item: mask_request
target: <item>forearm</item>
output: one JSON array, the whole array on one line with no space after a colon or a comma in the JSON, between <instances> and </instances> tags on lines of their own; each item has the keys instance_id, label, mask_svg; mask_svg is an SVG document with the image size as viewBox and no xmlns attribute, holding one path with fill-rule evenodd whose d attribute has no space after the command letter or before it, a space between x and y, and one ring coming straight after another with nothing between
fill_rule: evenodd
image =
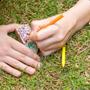
<instances>
[{"instance_id":1,"label":"forearm","mask_svg":"<svg viewBox=\"0 0 90 90\"><path fill-rule=\"evenodd\" d=\"M90 0L79 0L77 4L65 13L65 15L69 14L71 16L75 19L77 20L77 27L78 29L82 27L87 23L90 21Z\"/></svg>"}]
</instances>

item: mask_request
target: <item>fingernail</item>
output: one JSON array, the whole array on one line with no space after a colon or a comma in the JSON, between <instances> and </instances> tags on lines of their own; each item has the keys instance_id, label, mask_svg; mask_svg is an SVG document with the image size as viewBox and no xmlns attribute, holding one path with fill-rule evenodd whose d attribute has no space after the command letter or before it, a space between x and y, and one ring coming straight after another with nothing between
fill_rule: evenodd
<instances>
[{"instance_id":1,"label":"fingernail","mask_svg":"<svg viewBox=\"0 0 90 90\"><path fill-rule=\"evenodd\" d=\"M28 74L32 75L37 71L33 68L27 68L26 70Z\"/></svg>"},{"instance_id":2,"label":"fingernail","mask_svg":"<svg viewBox=\"0 0 90 90\"><path fill-rule=\"evenodd\" d=\"M20 77L21 76L21 72L18 72L13 75L16 77Z\"/></svg>"},{"instance_id":3,"label":"fingernail","mask_svg":"<svg viewBox=\"0 0 90 90\"><path fill-rule=\"evenodd\" d=\"M37 66L38 71L42 66L42 63L39 63Z\"/></svg>"}]
</instances>

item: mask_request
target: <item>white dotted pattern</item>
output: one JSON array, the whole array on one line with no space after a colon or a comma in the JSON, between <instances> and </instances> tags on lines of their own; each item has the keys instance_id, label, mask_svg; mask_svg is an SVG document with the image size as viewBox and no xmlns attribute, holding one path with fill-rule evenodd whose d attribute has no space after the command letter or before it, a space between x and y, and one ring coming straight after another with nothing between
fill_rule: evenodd
<instances>
[{"instance_id":1,"label":"white dotted pattern","mask_svg":"<svg viewBox=\"0 0 90 90\"><path fill-rule=\"evenodd\" d=\"M25 24L23 25L17 29L17 32L20 38L24 44L25 44L28 38L29 33L30 35L31 29L29 26L30 25Z\"/></svg>"}]
</instances>

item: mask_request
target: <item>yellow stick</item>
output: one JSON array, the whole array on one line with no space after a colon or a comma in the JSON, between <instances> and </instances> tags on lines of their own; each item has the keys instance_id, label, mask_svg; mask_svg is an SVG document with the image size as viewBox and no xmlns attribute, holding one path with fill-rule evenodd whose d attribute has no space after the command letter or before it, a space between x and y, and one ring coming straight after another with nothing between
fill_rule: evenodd
<instances>
[{"instance_id":1,"label":"yellow stick","mask_svg":"<svg viewBox=\"0 0 90 90\"><path fill-rule=\"evenodd\" d=\"M66 49L65 45L62 49L62 67L66 66L65 65L65 61L66 63L65 59L66 61Z\"/></svg>"}]
</instances>

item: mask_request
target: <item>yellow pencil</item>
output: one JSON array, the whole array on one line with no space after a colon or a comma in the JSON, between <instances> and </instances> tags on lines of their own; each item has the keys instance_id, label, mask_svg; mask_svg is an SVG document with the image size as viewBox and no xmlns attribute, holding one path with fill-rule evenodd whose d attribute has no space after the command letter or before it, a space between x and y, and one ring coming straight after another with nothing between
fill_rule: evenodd
<instances>
[{"instance_id":1,"label":"yellow pencil","mask_svg":"<svg viewBox=\"0 0 90 90\"><path fill-rule=\"evenodd\" d=\"M65 65L66 59L66 48L65 45L62 49L62 67L66 66Z\"/></svg>"}]
</instances>

